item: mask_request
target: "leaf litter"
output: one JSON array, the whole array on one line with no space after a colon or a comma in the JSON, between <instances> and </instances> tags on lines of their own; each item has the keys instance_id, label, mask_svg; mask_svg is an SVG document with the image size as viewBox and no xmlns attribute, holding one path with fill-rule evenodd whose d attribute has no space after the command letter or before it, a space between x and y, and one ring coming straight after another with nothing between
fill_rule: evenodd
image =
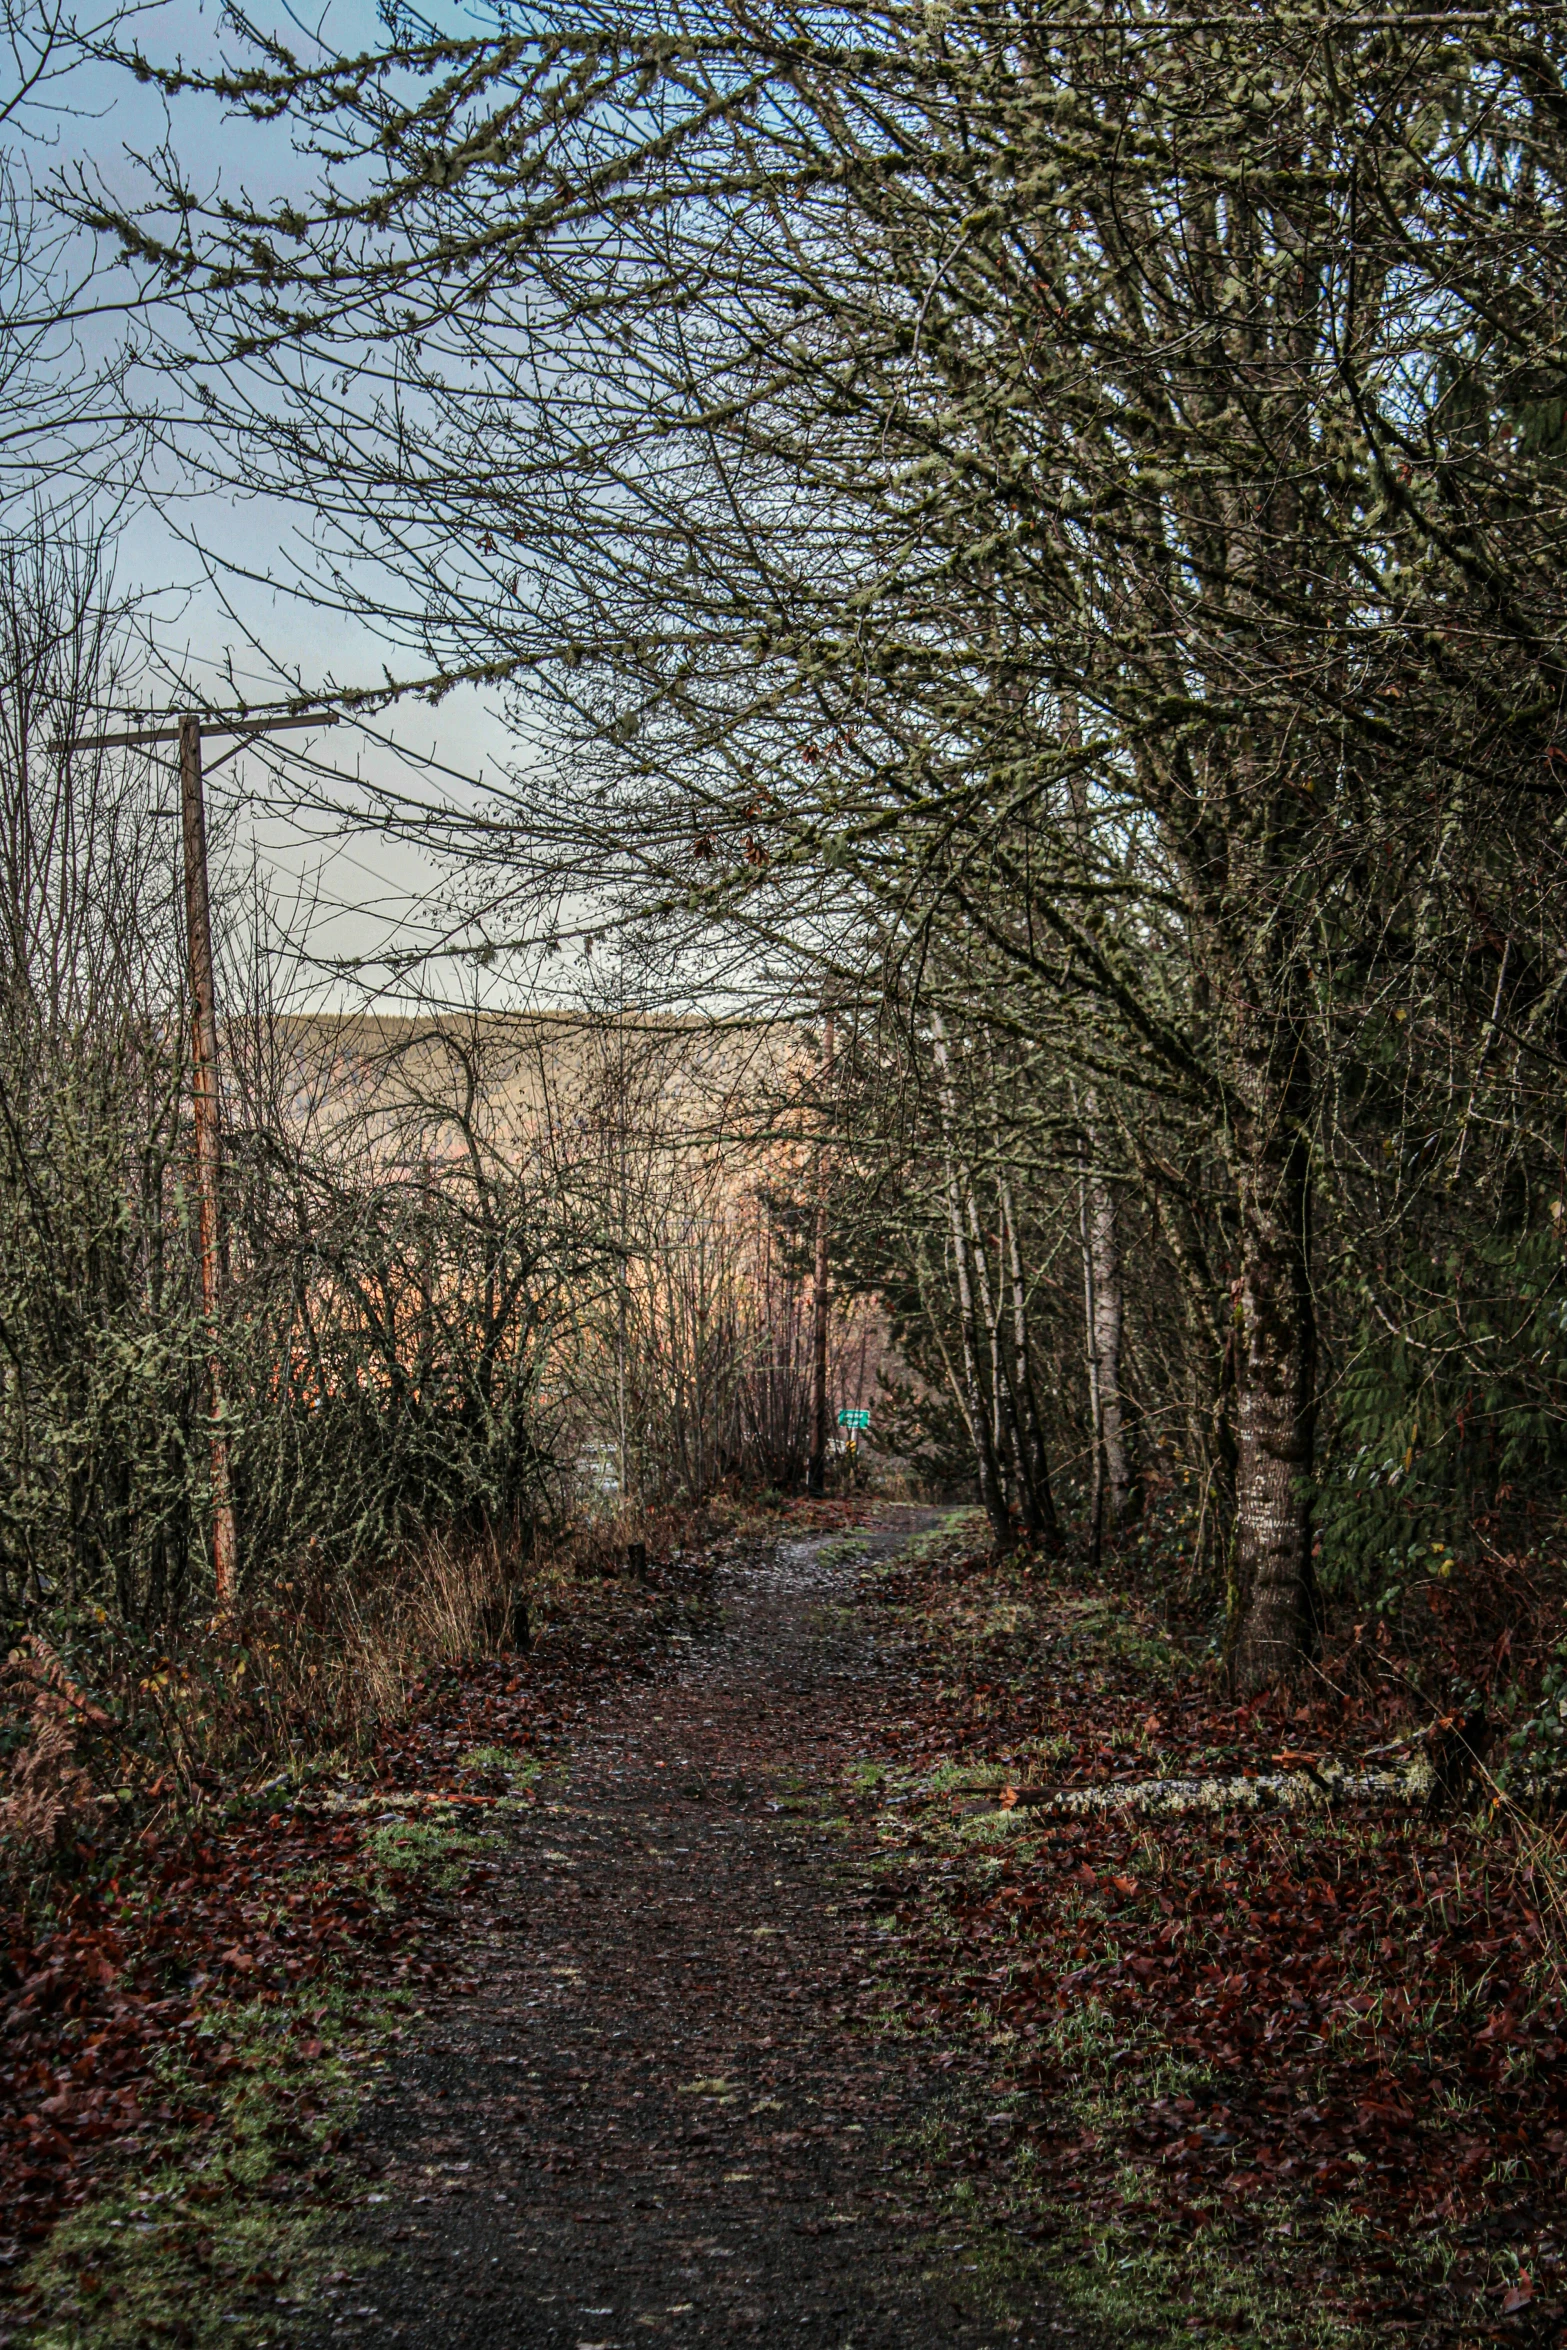
<instances>
[{"instance_id":1,"label":"leaf litter","mask_svg":"<svg viewBox=\"0 0 1567 2350\"><path fill-rule=\"evenodd\" d=\"M996 1806L1017 1785L1111 1789L1161 1775L1244 1776L1369 1735L1351 1707L1234 1706L1128 1592L1086 1597L1025 1564L996 1565L951 1516L913 1544L843 1508L797 1513L782 1595L757 1549L735 1548L708 1619L684 1618L681 1644L591 1635L433 1682L355 1781L295 1785L198 1821L155 1824L113 1880L85 1874L45 1935L10 1943L0 2127L16 2341L314 2341L395 2329L402 2342L577 2342L589 2308L607 2344L646 2334L856 2344L1017 2340L1556 2343L1562 2330L1563 2037L1546 1882L1485 1813L1098 1813L1063 1820ZM134 2330L126 2244L164 2225L177 2217L184 2274L223 2275L222 2308ZM164 2150L178 2159L151 2220L122 2190ZM72 2266L26 2252L110 2212ZM230 2124L239 2096L265 2115L238 2178ZM201 2232L206 2210L246 2237L240 2273ZM859 1524L857 1543L822 1562L820 1534ZM315 2251L283 2224L305 2212Z\"/></svg>"}]
</instances>

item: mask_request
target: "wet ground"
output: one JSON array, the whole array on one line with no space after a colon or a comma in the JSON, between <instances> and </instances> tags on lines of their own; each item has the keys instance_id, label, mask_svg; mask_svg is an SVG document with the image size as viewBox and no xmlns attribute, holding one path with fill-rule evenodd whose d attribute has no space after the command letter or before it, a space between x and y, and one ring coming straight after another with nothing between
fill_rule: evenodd
<instances>
[{"instance_id":1,"label":"wet ground","mask_svg":"<svg viewBox=\"0 0 1567 2350\"><path fill-rule=\"evenodd\" d=\"M932 2149L960 2106L969 2134L987 2127L983 2058L875 2024L888 2002L874 1970L890 1956L890 1905L867 1832L842 1817L843 1775L857 1760L867 1706L898 1701L897 1669L851 1601L859 1568L813 1542L719 1569L711 1624L668 1677L625 1687L604 1701L563 1774L512 1830L492 1905L464 1915L466 1995L431 2009L366 2117L363 2152L377 2168L335 2304L312 2344L358 2337L423 2350L624 2350L655 2341L871 2350L1084 2339L1039 2280L1025 2233L952 2208ZM892 1551L929 1513L890 1513L873 1546Z\"/></svg>"}]
</instances>

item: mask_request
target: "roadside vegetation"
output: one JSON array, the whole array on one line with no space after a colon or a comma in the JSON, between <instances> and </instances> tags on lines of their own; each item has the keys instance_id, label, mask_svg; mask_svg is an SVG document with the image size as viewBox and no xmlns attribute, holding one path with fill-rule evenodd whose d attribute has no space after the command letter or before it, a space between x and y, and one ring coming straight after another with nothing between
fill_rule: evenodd
<instances>
[{"instance_id":1,"label":"roadside vegetation","mask_svg":"<svg viewBox=\"0 0 1567 2350\"><path fill-rule=\"evenodd\" d=\"M388 2032L440 1902L482 1875L486 1808L529 1802L583 1690L707 1623L712 1544L737 1513L833 1531L926 1690L849 1796L908 1857L900 2017L961 2016L1011 2051L1015 2186L1093 2253L1091 2304L1115 2324L1284 2327L1546 2340L1557 2319L1567 1755L1567 745L1560 560L1567 501L1567 21L1554 6L1416 12L1059 0L500 7L447 27L395 9L353 57L229 9L190 60L169 53L156 9L83 20L0 0L0 1902L0 2140L16 2263L57 2233L31 2307L50 2344L140 2322L87 2208L135 2156L261 2180L300 2066L297 2154L323 2193L353 2100L306 2000ZM307 678L260 642L185 657L117 566L196 491L279 517L273 592L388 651L372 674ZM415 849L435 876L424 926L374 963L331 957L246 837L281 819L371 857ZM382 763L384 719L482 695L508 748L483 778ZM186 712L255 755L211 792L216 1015L191 907L210 879L168 722ZM118 76L168 109L157 151L41 153ZM956 1501L974 1512L880 1578L857 1522L873 1495ZM330 716L351 757L246 740L256 661L268 724ZM223 545L202 552L227 620L258 582ZM219 121L244 164L189 161Z\"/></svg>"},{"instance_id":2,"label":"roadside vegetation","mask_svg":"<svg viewBox=\"0 0 1567 2350\"><path fill-rule=\"evenodd\" d=\"M866 1542L875 1499L762 1507L668 1530L642 1581L590 1545L530 1590L531 1649L429 1671L364 1745L299 1761L248 1791L215 1777L195 1802L119 1803L90 1844L79 1822L33 1879L25 1940L13 1923L3 2156L16 2223L13 2322L40 2344L282 2339L329 2308L375 2306L375 2280L351 2246L358 2207L381 2190L354 2127L363 2083L436 2008L485 1996L463 1964L465 1925L494 1904L509 1812L544 1801L604 1694L680 1666L710 1626L712 1569L756 1543L814 1541L856 1602L821 1627L834 1640L857 1613L887 1654L890 1696L852 1720L858 1760L828 1803L807 1769L774 1803L873 1844L874 1973L856 1995L861 2029L959 2057L941 2122L886 2150L965 2243L962 2295L1001 2318L1046 2290L1127 2340L1184 2341L1195 2322L1225 2341L1357 2346L1401 2327L1429 2341L1552 2340L1560 2322L1562 1915L1555 1843L1472 1756L1437 1802L1251 1804L1246 1790L1394 1748L1401 1762L1439 1760L1452 1725L1411 1720L1407 1676L1429 1661L1406 1625L1397 1657L1348 1621L1324 1656L1325 1692L1236 1699L1204 1604L1181 1589L1196 1505L1172 1493L1100 1559L995 1549L982 1510L950 1510L885 1563ZM1459 1658L1479 1684L1496 1644L1481 1622ZM1081 1790L1116 1798L1086 1815L1051 1808ZM1538 1668L1520 1635L1518 1680Z\"/></svg>"},{"instance_id":3,"label":"roadside vegetation","mask_svg":"<svg viewBox=\"0 0 1567 2350\"><path fill-rule=\"evenodd\" d=\"M884 1772L870 1800L882 1849L883 1992L890 2029L964 2039L987 2059L984 2115L964 2109L939 2164L948 2191L1026 2241L1045 2241L1075 2303L1119 2340L1164 2343L1190 2335L1291 2345L1556 2340L1565 2310L1560 2190L1567 2135L1561 2056L1567 2019L1567 1928L1559 1853L1486 1773L1435 1804L1248 1806L1244 1786L1395 1743L1426 1754L1441 1743L1440 1724L1411 1739L1403 1690L1346 1626L1324 1657L1325 1689L1307 1703L1276 1695L1237 1704L1213 1663L1194 1660L1204 1626L1151 1577L1136 1544L1108 1553L1100 1577L991 1553L978 1511L948 1520L866 1584L863 1606L921 1676L921 1707L868 1733ZM1124 1800L1098 1813L1052 1817L1046 1793L1121 1788ZM1175 1784L1203 1791L1174 1812L1147 1792Z\"/></svg>"},{"instance_id":4,"label":"roadside vegetation","mask_svg":"<svg viewBox=\"0 0 1567 2350\"><path fill-rule=\"evenodd\" d=\"M350 2149L362 2084L434 1997L472 1993L451 1928L494 1888L498 1834L509 1812L536 1804L569 1754L573 1729L605 1690L667 1662L701 1624L704 1583L656 1561L649 1582L604 1582L602 1557L562 1558L530 1587L534 1632L527 1654L462 1652L433 1662L355 1743L331 1746L323 1734L278 1770L239 1770L234 1746L216 1752L189 1794L176 1781L81 1793L50 1845L8 1836L4 2035L0 2042L0 2175L12 2293L6 2314L27 2340L52 2345L234 2339L238 2323L262 2338L330 2296L341 2211L372 2188ZM63 1718L92 1738L88 1700L55 1681ZM84 1747L83 1780L100 1757L115 1777L123 1760L103 1744Z\"/></svg>"}]
</instances>

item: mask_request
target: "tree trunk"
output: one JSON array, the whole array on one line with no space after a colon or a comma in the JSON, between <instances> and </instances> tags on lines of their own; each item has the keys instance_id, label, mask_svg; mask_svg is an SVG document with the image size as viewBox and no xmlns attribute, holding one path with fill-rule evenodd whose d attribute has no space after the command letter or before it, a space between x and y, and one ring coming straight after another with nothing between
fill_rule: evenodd
<instances>
[{"instance_id":1,"label":"tree trunk","mask_svg":"<svg viewBox=\"0 0 1567 2350\"><path fill-rule=\"evenodd\" d=\"M1027 1529L1047 1550L1056 1551L1061 1545L1061 1532L1049 1476L1048 1464L1031 1376L1026 1313L1026 1286L1009 1185L1003 1180L999 1189L1011 1295L1013 1351L1010 1377L1019 1484Z\"/></svg>"},{"instance_id":2,"label":"tree trunk","mask_svg":"<svg viewBox=\"0 0 1567 2350\"><path fill-rule=\"evenodd\" d=\"M1083 1123L1088 1149L1080 1163L1087 1333L1091 1388L1096 1392L1104 1522L1113 1527L1128 1515L1132 1499L1133 1477L1121 1377L1124 1299L1118 1236L1116 1194L1097 1169L1099 1142L1095 1094L1090 1090L1083 1100Z\"/></svg>"},{"instance_id":3,"label":"tree trunk","mask_svg":"<svg viewBox=\"0 0 1567 2350\"><path fill-rule=\"evenodd\" d=\"M1009 1549L1013 1542L1013 1530L1002 1494L992 1438L990 1414L981 1379L975 1295L959 1179L951 1142L952 1096L948 1079L949 1064L943 1028L938 1014L933 1018L934 1050L940 1077L938 1092L941 1110L949 1220L958 1292L967 1413L975 1452L979 1497L1000 1548Z\"/></svg>"},{"instance_id":4,"label":"tree trunk","mask_svg":"<svg viewBox=\"0 0 1567 2350\"><path fill-rule=\"evenodd\" d=\"M1000 1548L1011 1548L1013 1538L1011 1522L1002 1495L992 1439L990 1415L980 1375L977 1318L972 1275L956 1168L949 1151L946 1170L950 1224L958 1291L967 1408L975 1449L979 1497Z\"/></svg>"},{"instance_id":5,"label":"tree trunk","mask_svg":"<svg viewBox=\"0 0 1567 2350\"><path fill-rule=\"evenodd\" d=\"M1086 1186L1087 1241L1092 1269L1093 1310L1091 1340L1097 1373L1107 1521L1113 1527L1127 1516L1133 1488L1121 1382L1123 1295L1114 1192L1093 1170L1091 1154ZM1090 1155L1097 1137L1090 1125Z\"/></svg>"},{"instance_id":6,"label":"tree trunk","mask_svg":"<svg viewBox=\"0 0 1567 2350\"><path fill-rule=\"evenodd\" d=\"M819 1144L817 1166L817 1201L813 1280L811 1427L807 1469L807 1493L820 1496L825 1490L829 1432L828 1362L829 1282L828 1226L829 1186L826 1142ZM833 1011L829 1005L825 1014L824 1087L830 1091L833 1079L835 1034Z\"/></svg>"},{"instance_id":7,"label":"tree trunk","mask_svg":"<svg viewBox=\"0 0 1567 2350\"><path fill-rule=\"evenodd\" d=\"M1236 1584L1243 1611L1234 1657L1236 1682L1246 1693L1294 1676L1314 1653L1318 1627L1310 1496L1315 1426L1316 1326L1310 1272L1311 1194L1308 1145L1291 1118L1288 1135L1263 1135L1243 1163L1238 1184L1242 1247L1236 1362L1237 1401Z\"/></svg>"},{"instance_id":8,"label":"tree trunk","mask_svg":"<svg viewBox=\"0 0 1567 2350\"><path fill-rule=\"evenodd\" d=\"M1302 876L1313 854L1315 817L1293 781L1283 782L1253 741L1242 736L1224 769L1225 826L1191 837L1192 870L1205 906L1194 936L1198 951L1193 985L1199 1037L1209 1027L1215 1073L1225 1092L1222 1138L1234 1190L1238 1267L1231 1267L1232 1330L1225 1369L1232 1369L1235 1484L1229 1591L1232 1673L1245 1694L1297 1678L1313 1657L1319 1628L1312 1525L1317 1335L1311 1265L1312 1143L1318 1104L1308 940L1301 923L1310 902Z\"/></svg>"},{"instance_id":9,"label":"tree trunk","mask_svg":"<svg viewBox=\"0 0 1567 2350\"><path fill-rule=\"evenodd\" d=\"M1000 1315L993 1298L989 1274L988 1251L972 1181L965 1182L968 1233L972 1246L980 1312L988 1334L991 1369L991 1446L996 1465L998 1487L1006 1500L1006 1478L1003 1462L1004 1445L1017 1460L1019 1450L1011 1410L1011 1399L1004 1377L1000 1336Z\"/></svg>"},{"instance_id":10,"label":"tree trunk","mask_svg":"<svg viewBox=\"0 0 1567 2350\"><path fill-rule=\"evenodd\" d=\"M1090 1236L1086 1158L1080 1138L1078 1146L1079 1180L1080 1242L1084 1291L1084 1340L1089 1406L1091 1449L1091 1490L1089 1543L1090 1570L1097 1573L1102 1562L1105 1494L1103 1409L1096 1338L1097 1318L1094 1257Z\"/></svg>"}]
</instances>

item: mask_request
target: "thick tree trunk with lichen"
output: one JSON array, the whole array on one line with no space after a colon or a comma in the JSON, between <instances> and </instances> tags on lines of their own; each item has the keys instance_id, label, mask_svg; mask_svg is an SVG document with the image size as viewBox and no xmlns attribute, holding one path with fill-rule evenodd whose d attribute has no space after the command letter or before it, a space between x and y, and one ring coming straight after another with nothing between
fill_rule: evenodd
<instances>
[{"instance_id":1,"label":"thick tree trunk with lichen","mask_svg":"<svg viewBox=\"0 0 1567 2350\"><path fill-rule=\"evenodd\" d=\"M1301 793L1282 786L1268 747L1244 736L1224 761L1215 760L1200 779L1215 818L1188 835L1189 872L1199 913L1193 1009L1222 1100L1221 1133L1234 1193L1229 1368L1233 1376L1234 1512L1230 1550L1230 1660L1236 1683L1246 1693L1297 1678L1314 1656L1319 1628L1312 1522L1318 1328L1312 1274L1312 1149L1318 1090L1307 952L1312 817Z\"/></svg>"},{"instance_id":2,"label":"thick tree trunk with lichen","mask_svg":"<svg viewBox=\"0 0 1567 2350\"><path fill-rule=\"evenodd\" d=\"M979 1499L1001 1550L1011 1548L1013 1534L993 1439L990 1400L985 1397L981 1376L975 1285L957 1165L953 1150L954 1103L950 1081L950 1061L941 1015L932 1014L933 1049L940 1080L938 1090L942 1126L950 1236L956 1280L964 1371L964 1407L974 1445Z\"/></svg>"},{"instance_id":3,"label":"thick tree trunk with lichen","mask_svg":"<svg viewBox=\"0 0 1567 2350\"><path fill-rule=\"evenodd\" d=\"M1297 1028L1280 1017L1263 1055L1242 1058L1238 1074L1249 1104L1236 1167L1241 1248L1236 1355L1236 1485L1235 1588L1241 1611L1233 1664L1238 1685L1247 1692L1296 1676L1314 1653L1318 1626L1310 1489L1314 1459L1317 1341L1311 1273L1311 1150L1304 1123L1309 1087L1307 1048Z\"/></svg>"}]
</instances>

